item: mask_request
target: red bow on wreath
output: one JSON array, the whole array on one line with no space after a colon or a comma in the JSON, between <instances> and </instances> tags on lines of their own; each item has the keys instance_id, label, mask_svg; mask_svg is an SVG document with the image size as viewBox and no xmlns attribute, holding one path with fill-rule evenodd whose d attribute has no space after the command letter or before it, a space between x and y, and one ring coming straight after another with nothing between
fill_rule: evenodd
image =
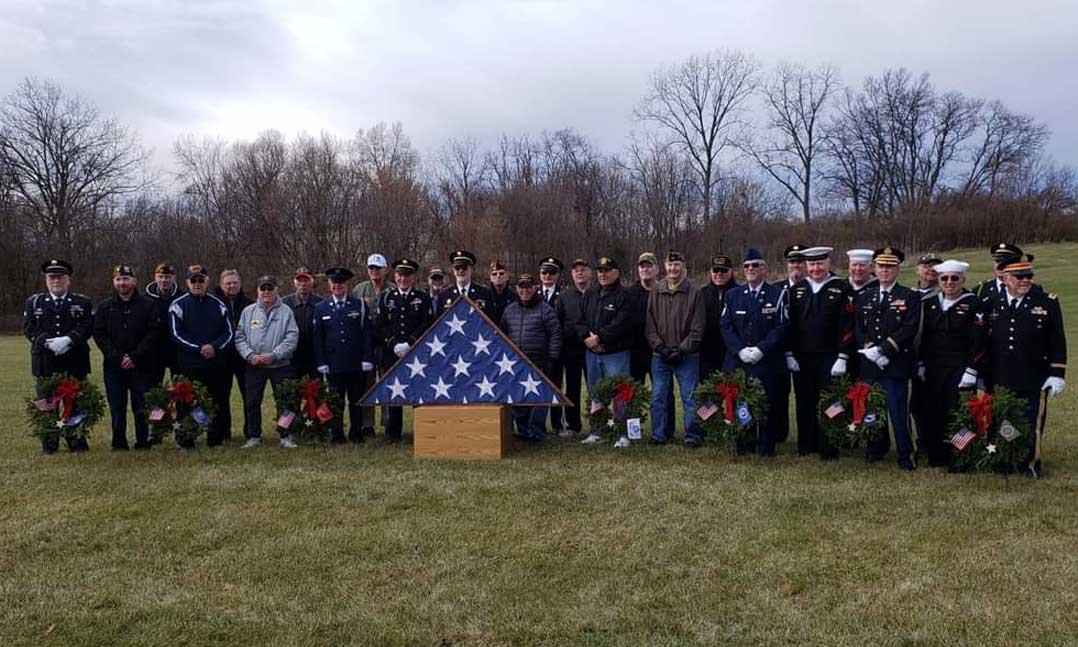
<instances>
[{"instance_id":1,"label":"red bow on wreath","mask_svg":"<svg viewBox=\"0 0 1078 647\"><path fill-rule=\"evenodd\" d=\"M57 384L53 401L54 406L58 403L62 403L63 405L60 417L62 421L67 421L73 412L75 401L81 391L81 387L77 380L71 379L66 379Z\"/></svg>"},{"instance_id":2,"label":"red bow on wreath","mask_svg":"<svg viewBox=\"0 0 1078 647\"><path fill-rule=\"evenodd\" d=\"M846 395L846 396L852 403L852 422L859 425L863 420L867 403L867 398L872 388L864 382L858 382L851 386Z\"/></svg>"},{"instance_id":3,"label":"red bow on wreath","mask_svg":"<svg viewBox=\"0 0 1078 647\"><path fill-rule=\"evenodd\" d=\"M732 422L734 418L734 406L735 400L739 394L739 387L733 383L721 383L715 387L715 392L719 394L724 400L724 420L727 422Z\"/></svg>"},{"instance_id":4,"label":"red bow on wreath","mask_svg":"<svg viewBox=\"0 0 1078 647\"><path fill-rule=\"evenodd\" d=\"M169 389L172 402L190 405L194 404L195 395L193 382L185 381L173 385Z\"/></svg>"},{"instance_id":5,"label":"red bow on wreath","mask_svg":"<svg viewBox=\"0 0 1078 647\"><path fill-rule=\"evenodd\" d=\"M321 390L321 383L317 381L309 379L304 383L299 392L300 397L304 399L301 403L301 411L306 410L307 417L314 417L318 409L316 400Z\"/></svg>"},{"instance_id":6,"label":"red bow on wreath","mask_svg":"<svg viewBox=\"0 0 1078 647\"><path fill-rule=\"evenodd\" d=\"M615 393L612 399L611 406L611 413L614 418L619 420L624 419L627 413L627 409L635 394L635 386L633 382L618 382L615 388Z\"/></svg>"},{"instance_id":7,"label":"red bow on wreath","mask_svg":"<svg viewBox=\"0 0 1078 647\"><path fill-rule=\"evenodd\" d=\"M972 416L978 428L977 432L980 437L986 437L987 429L991 426L993 417L992 397L988 394L985 394L980 397L973 397L967 402Z\"/></svg>"}]
</instances>

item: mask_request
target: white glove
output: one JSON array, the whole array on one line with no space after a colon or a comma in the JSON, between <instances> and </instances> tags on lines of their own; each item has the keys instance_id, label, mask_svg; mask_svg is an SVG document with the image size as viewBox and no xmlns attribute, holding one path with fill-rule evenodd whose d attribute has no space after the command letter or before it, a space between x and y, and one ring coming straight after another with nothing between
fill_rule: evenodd
<instances>
[{"instance_id":1,"label":"white glove","mask_svg":"<svg viewBox=\"0 0 1078 647\"><path fill-rule=\"evenodd\" d=\"M858 350L859 353L864 355L868 360L875 363L882 354L879 347L874 346L867 348Z\"/></svg>"},{"instance_id":2,"label":"white glove","mask_svg":"<svg viewBox=\"0 0 1078 647\"><path fill-rule=\"evenodd\" d=\"M317 367L317 371L322 374L324 375L329 374L330 370L328 365L322 365Z\"/></svg>"},{"instance_id":3,"label":"white glove","mask_svg":"<svg viewBox=\"0 0 1078 647\"><path fill-rule=\"evenodd\" d=\"M831 376L836 376L834 377L845 375L847 371L847 360L842 357L838 357L834 363L830 371Z\"/></svg>"},{"instance_id":4,"label":"white glove","mask_svg":"<svg viewBox=\"0 0 1078 647\"><path fill-rule=\"evenodd\" d=\"M363 372L370 372L374 370L374 365L370 362L361 362L361 368Z\"/></svg>"},{"instance_id":5,"label":"white glove","mask_svg":"<svg viewBox=\"0 0 1078 647\"><path fill-rule=\"evenodd\" d=\"M1053 377L1048 377L1042 387L1042 390L1046 390L1049 392L1049 396L1054 398L1062 393L1065 387L1065 382L1063 378Z\"/></svg>"},{"instance_id":6,"label":"white glove","mask_svg":"<svg viewBox=\"0 0 1078 647\"><path fill-rule=\"evenodd\" d=\"M751 360L753 355L750 347L745 347L738 352L738 356L741 361L748 364L754 363Z\"/></svg>"},{"instance_id":7,"label":"white glove","mask_svg":"<svg viewBox=\"0 0 1078 647\"><path fill-rule=\"evenodd\" d=\"M882 370L886 368L889 365L890 361L888 357L881 354L875 361L876 365Z\"/></svg>"},{"instance_id":8,"label":"white glove","mask_svg":"<svg viewBox=\"0 0 1078 647\"><path fill-rule=\"evenodd\" d=\"M917 376L920 381L925 382L926 380L926 366L922 363L918 363L916 371Z\"/></svg>"},{"instance_id":9,"label":"white glove","mask_svg":"<svg viewBox=\"0 0 1078 647\"><path fill-rule=\"evenodd\" d=\"M394 354L398 357L403 357L407 352L410 346L406 343L399 343L393 346L393 350Z\"/></svg>"},{"instance_id":10,"label":"white glove","mask_svg":"<svg viewBox=\"0 0 1078 647\"><path fill-rule=\"evenodd\" d=\"M785 359L787 368L791 372L799 372L800 368L799 363L793 355L786 355Z\"/></svg>"},{"instance_id":11,"label":"white glove","mask_svg":"<svg viewBox=\"0 0 1078 647\"><path fill-rule=\"evenodd\" d=\"M958 389L969 389L974 388L977 384L977 373L975 369L970 368L966 368L962 376L958 385Z\"/></svg>"},{"instance_id":12,"label":"white glove","mask_svg":"<svg viewBox=\"0 0 1078 647\"><path fill-rule=\"evenodd\" d=\"M67 336L55 338L55 341L59 347L53 351L58 355L63 355L70 349L73 343L71 337Z\"/></svg>"},{"instance_id":13,"label":"white glove","mask_svg":"<svg viewBox=\"0 0 1078 647\"><path fill-rule=\"evenodd\" d=\"M755 347L751 347L752 356L751 363L755 364L764 358L764 354L759 348Z\"/></svg>"}]
</instances>

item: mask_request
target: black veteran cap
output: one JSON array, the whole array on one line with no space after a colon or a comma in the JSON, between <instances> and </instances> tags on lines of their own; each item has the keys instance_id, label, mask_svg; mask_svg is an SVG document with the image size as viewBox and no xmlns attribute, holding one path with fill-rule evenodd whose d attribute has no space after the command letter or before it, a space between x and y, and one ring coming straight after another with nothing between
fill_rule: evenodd
<instances>
[{"instance_id":1,"label":"black veteran cap","mask_svg":"<svg viewBox=\"0 0 1078 647\"><path fill-rule=\"evenodd\" d=\"M559 273L564 269L564 263L555 257L550 256L541 260L540 263L540 272Z\"/></svg>"},{"instance_id":2,"label":"black veteran cap","mask_svg":"<svg viewBox=\"0 0 1078 647\"><path fill-rule=\"evenodd\" d=\"M579 266L590 267L588 261L583 258L577 258L572 261L571 266L574 269Z\"/></svg>"},{"instance_id":3,"label":"black veteran cap","mask_svg":"<svg viewBox=\"0 0 1078 647\"><path fill-rule=\"evenodd\" d=\"M403 258L393 261L393 265L394 271L404 274L412 274L419 270L419 264L415 261L405 258Z\"/></svg>"},{"instance_id":4,"label":"black veteran cap","mask_svg":"<svg viewBox=\"0 0 1078 647\"><path fill-rule=\"evenodd\" d=\"M713 272L720 269L731 270L733 266L731 258L726 255L721 254L711 258L711 268Z\"/></svg>"},{"instance_id":5,"label":"black veteran cap","mask_svg":"<svg viewBox=\"0 0 1078 647\"><path fill-rule=\"evenodd\" d=\"M454 267L467 266L474 266L477 260L475 255L470 252L463 250L457 250L451 253L450 258L451 262Z\"/></svg>"},{"instance_id":6,"label":"black veteran cap","mask_svg":"<svg viewBox=\"0 0 1078 647\"><path fill-rule=\"evenodd\" d=\"M325 270L324 273L329 280L334 283L344 283L352 279L354 275L352 271L346 268L340 267L333 267Z\"/></svg>"},{"instance_id":7,"label":"black veteran cap","mask_svg":"<svg viewBox=\"0 0 1078 647\"><path fill-rule=\"evenodd\" d=\"M154 269L154 274L171 275L175 275L176 273L175 267L170 263L162 261L157 264Z\"/></svg>"},{"instance_id":8,"label":"black veteran cap","mask_svg":"<svg viewBox=\"0 0 1078 647\"><path fill-rule=\"evenodd\" d=\"M519 286L535 286L535 280L533 276L529 273L522 273L517 276L516 285Z\"/></svg>"},{"instance_id":9,"label":"black veteran cap","mask_svg":"<svg viewBox=\"0 0 1078 647\"><path fill-rule=\"evenodd\" d=\"M652 252L647 251L642 253L638 256L637 264L649 263L654 265L657 264L657 256Z\"/></svg>"},{"instance_id":10,"label":"black veteran cap","mask_svg":"<svg viewBox=\"0 0 1078 647\"><path fill-rule=\"evenodd\" d=\"M120 276L125 276L134 277L135 275L134 269L130 266L126 264L121 263L113 267L113 277Z\"/></svg>"},{"instance_id":11,"label":"black veteran cap","mask_svg":"<svg viewBox=\"0 0 1078 647\"><path fill-rule=\"evenodd\" d=\"M506 265L496 258L495 260L490 263L489 270L492 273L498 271L504 271L508 269Z\"/></svg>"},{"instance_id":12,"label":"black veteran cap","mask_svg":"<svg viewBox=\"0 0 1078 647\"><path fill-rule=\"evenodd\" d=\"M187 278L191 278L195 276L199 276L208 277L209 273L208 269L204 265L200 264L193 264L187 267Z\"/></svg>"},{"instance_id":13,"label":"black veteran cap","mask_svg":"<svg viewBox=\"0 0 1078 647\"><path fill-rule=\"evenodd\" d=\"M1013 256L1020 256L1023 252L1017 245L1005 242L998 242L990 248L990 253L994 260L998 261Z\"/></svg>"},{"instance_id":14,"label":"black veteran cap","mask_svg":"<svg viewBox=\"0 0 1078 647\"><path fill-rule=\"evenodd\" d=\"M277 288L279 284L275 276L269 275L263 275L257 279L256 285L260 290L268 286L272 288Z\"/></svg>"},{"instance_id":15,"label":"black veteran cap","mask_svg":"<svg viewBox=\"0 0 1078 647\"><path fill-rule=\"evenodd\" d=\"M943 262L939 255L933 252L928 252L919 257L919 265L929 265L934 266L939 264Z\"/></svg>"},{"instance_id":16,"label":"black veteran cap","mask_svg":"<svg viewBox=\"0 0 1078 647\"><path fill-rule=\"evenodd\" d=\"M684 256L681 252L673 250L669 250L665 257L665 262L675 262L677 261L684 262L685 260Z\"/></svg>"},{"instance_id":17,"label":"black veteran cap","mask_svg":"<svg viewBox=\"0 0 1078 647\"><path fill-rule=\"evenodd\" d=\"M905 259L904 253L896 247L887 246L883 248L875 250L873 257L874 262L878 265L885 266L897 266L902 264Z\"/></svg>"},{"instance_id":18,"label":"black veteran cap","mask_svg":"<svg viewBox=\"0 0 1078 647\"><path fill-rule=\"evenodd\" d=\"M618 269L618 265L615 259L611 257L605 256L601 256L598 260L596 264L596 269Z\"/></svg>"},{"instance_id":19,"label":"black veteran cap","mask_svg":"<svg viewBox=\"0 0 1078 647\"><path fill-rule=\"evenodd\" d=\"M444 279L446 274L442 268L438 267L434 267L429 270L428 277L433 278Z\"/></svg>"},{"instance_id":20,"label":"black veteran cap","mask_svg":"<svg viewBox=\"0 0 1078 647\"><path fill-rule=\"evenodd\" d=\"M67 261L56 259L51 259L41 264L41 270L44 274L65 275L71 275L73 272L73 266Z\"/></svg>"},{"instance_id":21,"label":"black veteran cap","mask_svg":"<svg viewBox=\"0 0 1078 647\"><path fill-rule=\"evenodd\" d=\"M784 258L788 261L805 261L804 251L806 247L805 245L798 244L794 244L787 247L784 251Z\"/></svg>"}]
</instances>

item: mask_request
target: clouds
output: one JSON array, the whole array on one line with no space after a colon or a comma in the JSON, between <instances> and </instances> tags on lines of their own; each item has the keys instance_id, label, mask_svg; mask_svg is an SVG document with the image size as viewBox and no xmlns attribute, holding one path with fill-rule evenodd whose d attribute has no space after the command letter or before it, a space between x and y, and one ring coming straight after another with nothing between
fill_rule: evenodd
<instances>
[{"instance_id":1,"label":"clouds","mask_svg":"<svg viewBox=\"0 0 1078 647\"><path fill-rule=\"evenodd\" d=\"M8 91L25 75L48 77L131 125L167 164L172 141L183 132L230 138L251 136L271 126L287 132L327 130L345 136L379 121L401 120L421 151L432 151L452 136L492 141L502 134L574 126L610 151L622 147L632 126L631 112L655 66L715 47L742 48L770 64L782 59L838 65L847 84L858 85L865 75L900 66L930 73L937 87L1004 101L1010 107L1045 120L1054 133L1048 150L1063 162L1078 163L1078 129L1067 115L1078 94L1071 81L1073 25L1078 24L1078 8L1067 2L984 3L971 1L883 3L845 1L677 2L491 2L98 2L16 1L0 13L0 91Z\"/></svg>"}]
</instances>

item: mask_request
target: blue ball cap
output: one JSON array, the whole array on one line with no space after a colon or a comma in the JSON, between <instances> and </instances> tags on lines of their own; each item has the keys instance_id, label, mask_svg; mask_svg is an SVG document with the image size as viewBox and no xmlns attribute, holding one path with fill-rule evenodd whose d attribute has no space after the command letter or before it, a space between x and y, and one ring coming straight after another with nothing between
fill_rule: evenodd
<instances>
[{"instance_id":1,"label":"blue ball cap","mask_svg":"<svg viewBox=\"0 0 1078 647\"><path fill-rule=\"evenodd\" d=\"M758 249L754 248L748 248L745 253L744 257L743 262L756 261L767 261L763 255Z\"/></svg>"}]
</instances>

